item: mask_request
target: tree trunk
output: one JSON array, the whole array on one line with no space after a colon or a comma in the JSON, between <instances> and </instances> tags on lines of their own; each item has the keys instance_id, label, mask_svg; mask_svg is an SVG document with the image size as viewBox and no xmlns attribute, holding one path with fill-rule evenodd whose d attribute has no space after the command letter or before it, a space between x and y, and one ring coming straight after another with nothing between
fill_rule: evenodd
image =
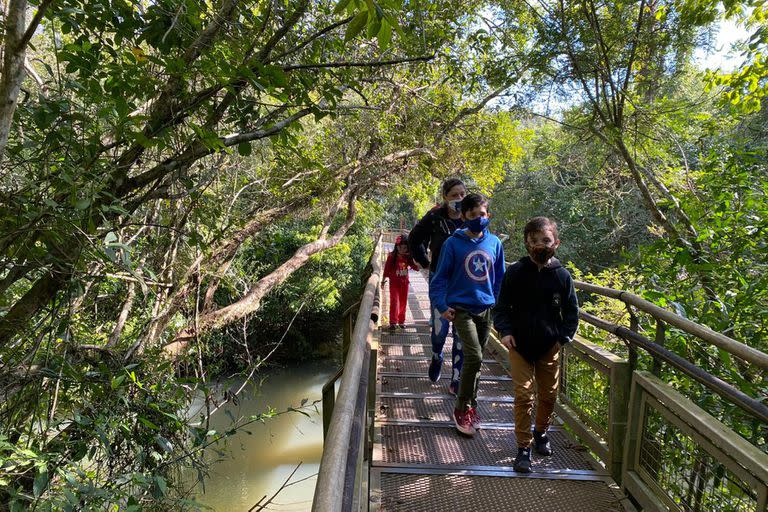
<instances>
[{"instance_id":1,"label":"tree trunk","mask_svg":"<svg viewBox=\"0 0 768 512\"><path fill-rule=\"evenodd\" d=\"M203 301L203 304L201 309L203 313L212 312L215 308L214 297L221 281L222 276L228 271L234 259L233 258L220 265L215 274L210 280L207 287Z\"/></svg>"},{"instance_id":2,"label":"tree trunk","mask_svg":"<svg viewBox=\"0 0 768 512\"><path fill-rule=\"evenodd\" d=\"M4 39L2 76L0 80L0 160L1 162L7 144L17 103L18 94L25 75L24 65L27 46L22 44L25 32L27 0L9 0L5 18L5 35Z\"/></svg>"},{"instance_id":3,"label":"tree trunk","mask_svg":"<svg viewBox=\"0 0 768 512\"><path fill-rule=\"evenodd\" d=\"M663 227L667 234L687 247L691 247L691 243L685 238L660 209L653 196L644 179L637 163L631 155L622 138L618 135L613 145L626 163L632 177L641 194L643 201L657 223Z\"/></svg>"},{"instance_id":4,"label":"tree trunk","mask_svg":"<svg viewBox=\"0 0 768 512\"><path fill-rule=\"evenodd\" d=\"M141 353L146 345L150 344L164 331L173 315L178 311L188 298L191 292L196 288L198 279L207 269L220 268L234 258L239 248L245 240L257 234L267 223L280 218L289 213L295 213L297 209L309 203L312 198L308 197L302 200L283 207L270 209L260 213L243 227L211 250L210 254L205 261L201 256L191 263L179 282L179 286L161 310L158 301L153 316L144 338L128 353L129 358L134 352Z\"/></svg>"},{"instance_id":5,"label":"tree trunk","mask_svg":"<svg viewBox=\"0 0 768 512\"><path fill-rule=\"evenodd\" d=\"M47 304L61 287L65 280L63 274L46 274L38 279L35 283L20 300L15 303L4 317L0 318L0 347L6 346L10 341L14 334L22 330L27 324L30 317L36 312Z\"/></svg>"},{"instance_id":6,"label":"tree trunk","mask_svg":"<svg viewBox=\"0 0 768 512\"><path fill-rule=\"evenodd\" d=\"M128 284L128 289L127 296L112 332L106 345L108 347L112 347L116 345L119 340L133 305L136 293L136 282L132 282Z\"/></svg>"}]
</instances>

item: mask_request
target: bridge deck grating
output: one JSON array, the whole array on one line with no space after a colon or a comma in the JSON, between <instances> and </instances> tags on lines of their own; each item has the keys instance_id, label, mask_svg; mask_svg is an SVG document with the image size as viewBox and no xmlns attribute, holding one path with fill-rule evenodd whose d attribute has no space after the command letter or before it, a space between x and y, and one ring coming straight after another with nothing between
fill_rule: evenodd
<instances>
[{"instance_id":1,"label":"bridge deck grating","mask_svg":"<svg viewBox=\"0 0 768 512\"><path fill-rule=\"evenodd\" d=\"M405 393L427 395L443 395L447 393L448 385L450 381L449 376L447 372L439 382L434 383L425 376L409 377L398 375L384 375L379 377L379 393ZM478 395L480 400L484 396L506 396L511 397L513 389L511 380L502 380L482 378L481 376Z\"/></svg>"},{"instance_id":2,"label":"bridge deck grating","mask_svg":"<svg viewBox=\"0 0 768 512\"><path fill-rule=\"evenodd\" d=\"M387 329L383 329L381 333L381 343L384 344L398 346L410 345L427 347L431 347L430 334L428 326L424 329L418 331L414 330L408 326L405 331L399 329L391 332ZM446 340L446 344L452 343L452 336Z\"/></svg>"},{"instance_id":3,"label":"bridge deck grating","mask_svg":"<svg viewBox=\"0 0 768 512\"><path fill-rule=\"evenodd\" d=\"M417 359L399 359L383 357L379 359L379 370L383 373L399 373L408 374L427 375L429 364L429 358ZM506 371L502 365L496 362L483 362L481 365L481 374L489 376L504 376L508 375ZM443 360L442 373L450 373L451 369L450 360Z\"/></svg>"},{"instance_id":4,"label":"bridge deck grating","mask_svg":"<svg viewBox=\"0 0 768 512\"><path fill-rule=\"evenodd\" d=\"M555 512L603 512L624 510L618 492L603 481L520 478L508 478L497 476L483 476L459 474L406 474L383 472L376 473L372 481L376 488L373 497L371 510L383 512L413 512L460 510L534 512L546 511Z\"/></svg>"},{"instance_id":5,"label":"bridge deck grating","mask_svg":"<svg viewBox=\"0 0 768 512\"><path fill-rule=\"evenodd\" d=\"M373 462L465 466L510 467L516 454L515 432L511 429L483 429L473 437L465 437L458 433L452 425L445 425L441 427L425 428L419 424L405 425L381 424L377 430L380 436L381 450L374 454ZM532 454L533 471L543 472L555 470L595 470L595 466L583 454L583 447L574 443L564 431L553 431L549 433L553 450L558 456L546 457Z\"/></svg>"},{"instance_id":6,"label":"bridge deck grating","mask_svg":"<svg viewBox=\"0 0 768 512\"><path fill-rule=\"evenodd\" d=\"M383 421L388 419L397 420L415 420L451 422L455 399L452 397L448 398L438 397L381 397L379 401L379 408L377 412L377 418ZM513 403L509 402L485 401L478 401L478 412L484 423L509 423L514 416Z\"/></svg>"}]
</instances>

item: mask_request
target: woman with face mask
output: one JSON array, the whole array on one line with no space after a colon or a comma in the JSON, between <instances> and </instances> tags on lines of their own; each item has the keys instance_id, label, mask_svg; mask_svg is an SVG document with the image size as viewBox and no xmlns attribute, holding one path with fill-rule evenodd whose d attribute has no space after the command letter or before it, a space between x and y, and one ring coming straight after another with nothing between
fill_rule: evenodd
<instances>
[{"instance_id":1,"label":"woman with face mask","mask_svg":"<svg viewBox=\"0 0 768 512\"><path fill-rule=\"evenodd\" d=\"M461 215L461 202L467 193L465 184L459 178L448 178L441 184L442 203L428 211L410 232L409 241L410 252L415 261L423 268L428 268L430 281L436 269L442 245L455 231L463 226ZM431 305L430 325L431 331L432 354L428 375L433 382L439 381L443 359L443 349L451 324ZM461 341L453 327L452 374L448 392L455 395L459 386L459 378L464 359ZM429 248L430 256L426 255Z\"/></svg>"},{"instance_id":2,"label":"woman with face mask","mask_svg":"<svg viewBox=\"0 0 768 512\"><path fill-rule=\"evenodd\" d=\"M480 427L480 419L477 409L477 395L480 376L483 350L487 342L491 324L491 311L496 301L504 272L504 253L500 240L488 230L489 221L488 200L480 194L468 194L462 202L461 211L465 227L456 231L443 245L438 265L430 284L430 301L446 320L452 321L463 342L466 359L460 377L460 383L453 416L456 428L461 433L472 437Z\"/></svg>"}]
</instances>

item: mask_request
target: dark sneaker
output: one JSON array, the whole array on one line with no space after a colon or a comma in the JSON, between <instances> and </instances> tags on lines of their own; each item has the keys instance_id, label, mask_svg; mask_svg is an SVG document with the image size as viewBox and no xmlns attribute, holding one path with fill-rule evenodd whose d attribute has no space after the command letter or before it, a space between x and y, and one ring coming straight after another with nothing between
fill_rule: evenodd
<instances>
[{"instance_id":1,"label":"dark sneaker","mask_svg":"<svg viewBox=\"0 0 768 512\"><path fill-rule=\"evenodd\" d=\"M515 472L524 473L531 473L530 447L526 448L518 448L518 452L513 464L513 468Z\"/></svg>"},{"instance_id":2,"label":"dark sneaker","mask_svg":"<svg viewBox=\"0 0 768 512\"><path fill-rule=\"evenodd\" d=\"M551 446L550 441L546 433L540 433L534 429L534 445L535 451L539 454L546 456L551 456L553 452Z\"/></svg>"},{"instance_id":3,"label":"dark sneaker","mask_svg":"<svg viewBox=\"0 0 768 512\"><path fill-rule=\"evenodd\" d=\"M474 426L473 428L469 409L465 412L461 412L457 409L454 409L453 416L455 425L458 431L463 434L469 436L473 436L476 432Z\"/></svg>"},{"instance_id":4,"label":"dark sneaker","mask_svg":"<svg viewBox=\"0 0 768 512\"><path fill-rule=\"evenodd\" d=\"M388 326L388 330L391 332L395 331L397 327L397 325L395 324L391 324Z\"/></svg>"},{"instance_id":5,"label":"dark sneaker","mask_svg":"<svg viewBox=\"0 0 768 512\"><path fill-rule=\"evenodd\" d=\"M456 396L458 392L459 386L459 381L456 381L452 380L449 385L448 389L450 394L454 396Z\"/></svg>"},{"instance_id":6,"label":"dark sneaker","mask_svg":"<svg viewBox=\"0 0 768 512\"><path fill-rule=\"evenodd\" d=\"M433 354L430 364L428 373L429 377L432 382L436 382L439 380L441 372L443 360L442 354L437 357Z\"/></svg>"},{"instance_id":7,"label":"dark sneaker","mask_svg":"<svg viewBox=\"0 0 768 512\"><path fill-rule=\"evenodd\" d=\"M404 330L406 329L406 326L403 324L399 324L399 329Z\"/></svg>"},{"instance_id":8,"label":"dark sneaker","mask_svg":"<svg viewBox=\"0 0 768 512\"><path fill-rule=\"evenodd\" d=\"M475 430L480 430L481 428L481 422L478 412L477 414L477 409L475 407L471 407L468 412L469 412L470 416L471 423Z\"/></svg>"}]
</instances>

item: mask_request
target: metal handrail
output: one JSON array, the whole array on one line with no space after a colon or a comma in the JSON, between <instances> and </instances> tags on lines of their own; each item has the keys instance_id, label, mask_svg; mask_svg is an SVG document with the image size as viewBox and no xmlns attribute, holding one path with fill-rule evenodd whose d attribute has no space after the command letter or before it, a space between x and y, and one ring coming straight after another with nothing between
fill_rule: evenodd
<instances>
[{"instance_id":1,"label":"metal handrail","mask_svg":"<svg viewBox=\"0 0 768 512\"><path fill-rule=\"evenodd\" d=\"M754 364L763 369L768 369L768 355L758 350L731 338L662 308L632 293L574 280L574 286L580 290L619 300L653 316L656 320L661 320L701 339L711 343L731 354L747 362Z\"/></svg>"},{"instance_id":2,"label":"metal handrail","mask_svg":"<svg viewBox=\"0 0 768 512\"><path fill-rule=\"evenodd\" d=\"M580 310L579 316L587 322L599 328L616 335L625 340L642 348L654 356L664 361L723 397L728 399L752 415L768 423L768 407L762 402L747 395L733 386L700 368L686 359L641 335L625 327L617 325Z\"/></svg>"},{"instance_id":3,"label":"metal handrail","mask_svg":"<svg viewBox=\"0 0 768 512\"><path fill-rule=\"evenodd\" d=\"M372 272L366 284L356 319L349 350L344 366L344 370L328 433L326 438L315 490L312 508L312 512L336 512L342 509L344 499L345 477L352 436L353 424L356 414L356 405L366 353L368 352L368 339L373 330L372 314L382 271L381 258L382 242L379 234L371 260ZM365 415L365 410L358 410L357 415Z\"/></svg>"},{"instance_id":4,"label":"metal handrail","mask_svg":"<svg viewBox=\"0 0 768 512\"><path fill-rule=\"evenodd\" d=\"M654 357L669 364L755 417L768 423L768 405L744 393L732 385L705 371L686 359L665 348L660 344L641 335L635 330L620 326L580 310L579 318L601 329L614 334L625 341L631 349L638 347L644 349ZM716 346L746 362L753 364L763 369L768 369L768 354L763 352L664 309L632 293L574 280L574 287L579 290L619 300L650 315L660 322L665 322ZM512 263L505 262L507 267Z\"/></svg>"}]
</instances>

